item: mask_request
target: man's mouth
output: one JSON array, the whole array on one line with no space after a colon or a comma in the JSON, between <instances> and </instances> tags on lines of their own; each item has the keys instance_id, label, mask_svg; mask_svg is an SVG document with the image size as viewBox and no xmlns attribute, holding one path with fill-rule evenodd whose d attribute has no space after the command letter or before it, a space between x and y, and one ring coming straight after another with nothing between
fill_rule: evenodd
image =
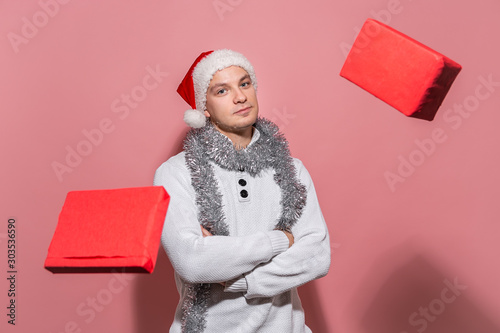
<instances>
[{"instance_id":1,"label":"man's mouth","mask_svg":"<svg viewBox=\"0 0 500 333\"><path fill-rule=\"evenodd\" d=\"M245 113L246 112L250 111L251 107L252 106L247 106L235 112L235 114Z\"/></svg>"}]
</instances>

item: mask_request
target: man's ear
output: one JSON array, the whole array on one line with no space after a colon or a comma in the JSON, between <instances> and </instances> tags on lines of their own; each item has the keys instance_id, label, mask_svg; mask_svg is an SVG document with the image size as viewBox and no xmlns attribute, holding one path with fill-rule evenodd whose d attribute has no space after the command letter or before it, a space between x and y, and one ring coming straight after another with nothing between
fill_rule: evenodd
<instances>
[{"instance_id":1,"label":"man's ear","mask_svg":"<svg viewBox=\"0 0 500 333\"><path fill-rule=\"evenodd\" d=\"M210 115L208 111L206 110L205 109L204 114L207 118L210 118Z\"/></svg>"}]
</instances>

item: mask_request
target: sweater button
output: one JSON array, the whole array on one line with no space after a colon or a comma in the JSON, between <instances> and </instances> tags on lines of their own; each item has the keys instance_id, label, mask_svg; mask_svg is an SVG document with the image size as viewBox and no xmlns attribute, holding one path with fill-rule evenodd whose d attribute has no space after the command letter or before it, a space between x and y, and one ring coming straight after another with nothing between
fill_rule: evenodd
<instances>
[{"instance_id":1,"label":"sweater button","mask_svg":"<svg viewBox=\"0 0 500 333\"><path fill-rule=\"evenodd\" d=\"M239 179L238 184L241 186L246 186L247 182L243 179Z\"/></svg>"},{"instance_id":2,"label":"sweater button","mask_svg":"<svg viewBox=\"0 0 500 333\"><path fill-rule=\"evenodd\" d=\"M243 166L241 166L237 169L241 172L245 172L243 171L245 170Z\"/></svg>"},{"instance_id":3,"label":"sweater button","mask_svg":"<svg viewBox=\"0 0 500 333\"><path fill-rule=\"evenodd\" d=\"M240 190L240 194L242 198L247 198L248 196L248 192L246 190L242 190L241 192Z\"/></svg>"}]
</instances>

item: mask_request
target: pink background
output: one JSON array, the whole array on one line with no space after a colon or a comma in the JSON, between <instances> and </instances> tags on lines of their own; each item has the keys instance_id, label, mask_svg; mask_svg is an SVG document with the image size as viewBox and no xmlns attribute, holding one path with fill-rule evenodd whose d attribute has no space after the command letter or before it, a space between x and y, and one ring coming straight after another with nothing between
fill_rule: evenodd
<instances>
[{"instance_id":1,"label":"pink background","mask_svg":"<svg viewBox=\"0 0 500 333\"><path fill-rule=\"evenodd\" d=\"M0 247L0 310L1 332L165 332L172 319L177 296L173 286L172 269L162 250L154 274L119 277L111 275L54 275L42 267L67 191L75 190L151 186L155 169L178 150L186 129L181 116L187 106L174 91L194 59L202 50L230 48L244 53L256 67L261 114L274 120L288 137L293 155L301 159L312 175L331 235L332 268L326 277L300 288L308 324L315 332L354 333L412 333L424 328L428 332L500 332L500 270L498 266L499 188L498 126L500 119L499 18L500 2L493 0L461 1L400 0L354 1L245 1L241 0L175 1L76 1L0 1L0 96L2 104L1 137L2 164ZM460 63L464 67L432 122L407 117L338 75L358 29L369 16L380 20ZM7 324L7 218L17 219L17 315L15 328ZM87 154L58 176L52 164L66 164L67 147ZM430 307L434 319L412 324L408 318L422 307ZM104 121L107 132L88 146L84 132L98 128ZM149 69L164 73L155 80L147 81L149 90L141 88ZM453 296L449 285L456 282L461 286L452 301L444 303L442 295ZM132 94L137 101L129 107L120 98ZM386 180L387 172L402 178L392 185ZM432 143L433 131L440 131L442 142ZM97 298L96 311L86 304ZM417 167L401 166L411 159ZM463 105L462 116L453 109Z\"/></svg>"}]
</instances>

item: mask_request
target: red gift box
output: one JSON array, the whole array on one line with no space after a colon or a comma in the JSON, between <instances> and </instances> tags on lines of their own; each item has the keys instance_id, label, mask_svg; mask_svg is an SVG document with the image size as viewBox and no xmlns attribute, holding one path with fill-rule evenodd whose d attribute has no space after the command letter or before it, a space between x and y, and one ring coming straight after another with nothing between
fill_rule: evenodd
<instances>
[{"instance_id":1,"label":"red gift box","mask_svg":"<svg viewBox=\"0 0 500 333\"><path fill-rule=\"evenodd\" d=\"M382 23L369 18L364 24L351 49L341 71L340 75L354 83L408 116L429 120L432 120L461 68L459 64L439 53Z\"/></svg>"},{"instance_id":2,"label":"red gift box","mask_svg":"<svg viewBox=\"0 0 500 333\"><path fill-rule=\"evenodd\" d=\"M152 272L156 262L162 229L170 198L164 188L160 186L103 190L75 191L69 192L59 216L57 227L49 247L44 267L54 273L97 272L111 272L119 270L126 272Z\"/></svg>"}]
</instances>

